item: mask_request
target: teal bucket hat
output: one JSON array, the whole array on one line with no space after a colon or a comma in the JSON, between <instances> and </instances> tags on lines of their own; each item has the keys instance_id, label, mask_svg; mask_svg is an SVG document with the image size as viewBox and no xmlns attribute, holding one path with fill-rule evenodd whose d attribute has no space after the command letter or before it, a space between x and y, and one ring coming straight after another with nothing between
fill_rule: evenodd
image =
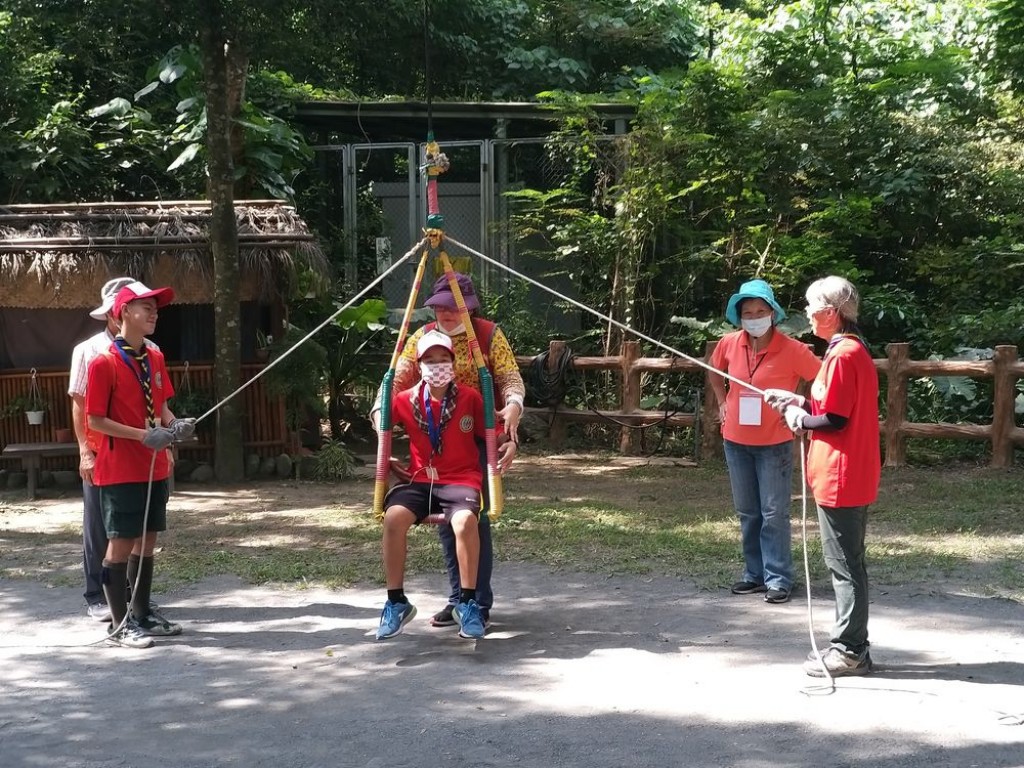
<instances>
[{"instance_id":1,"label":"teal bucket hat","mask_svg":"<svg viewBox=\"0 0 1024 768\"><path fill-rule=\"evenodd\" d=\"M774 311L773 324L778 324L786 318L786 314L775 299L773 291L768 283L760 279L755 279L743 283L735 294L729 300L726 311L726 317L734 326L741 327L741 321L739 315L739 304L746 299L761 299L770 305Z\"/></svg>"}]
</instances>

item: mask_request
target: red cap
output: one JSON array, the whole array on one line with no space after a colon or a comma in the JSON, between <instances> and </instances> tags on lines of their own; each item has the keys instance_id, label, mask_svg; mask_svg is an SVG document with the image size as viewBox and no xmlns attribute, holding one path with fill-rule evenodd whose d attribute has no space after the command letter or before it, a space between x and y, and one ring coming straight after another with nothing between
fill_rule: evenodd
<instances>
[{"instance_id":1,"label":"red cap","mask_svg":"<svg viewBox=\"0 0 1024 768\"><path fill-rule=\"evenodd\" d=\"M159 309L172 302L174 297L173 289L167 287L155 289L150 289L140 282L135 281L120 289L117 294L113 306L113 316L119 319L125 306L132 301L148 298L154 298Z\"/></svg>"}]
</instances>

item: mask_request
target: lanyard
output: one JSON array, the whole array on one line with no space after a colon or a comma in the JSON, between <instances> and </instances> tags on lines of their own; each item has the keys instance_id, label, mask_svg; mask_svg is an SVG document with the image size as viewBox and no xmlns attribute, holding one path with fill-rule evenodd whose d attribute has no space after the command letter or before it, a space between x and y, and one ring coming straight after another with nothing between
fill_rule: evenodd
<instances>
[{"instance_id":1,"label":"lanyard","mask_svg":"<svg viewBox=\"0 0 1024 768\"><path fill-rule=\"evenodd\" d=\"M142 390L147 410L147 424L155 427L156 421L155 406L152 395L149 356L144 344L140 354L119 335L114 341L115 346L124 361L136 376ZM138 368L132 361L138 361Z\"/></svg>"},{"instance_id":2,"label":"lanyard","mask_svg":"<svg viewBox=\"0 0 1024 768\"><path fill-rule=\"evenodd\" d=\"M746 356L747 365L750 382L752 384L755 373L767 356L768 348L766 347L762 355L758 359L756 350L752 347L749 348L753 354ZM757 361L751 367L751 360L752 358Z\"/></svg>"},{"instance_id":3,"label":"lanyard","mask_svg":"<svg viewBox=\"0 0 1024 768\"><path fill-rule=\"evenodd\" d=\"M422 389L424 409L428 430L428 436L430 440L432 448L432 454L441 454L441 435L442 423L445 413L448 408L452 388L451 384L448 385L442 403L437 423L434 422L429 391L429 388L424 381Z\"/></svg>"}]
</instances>

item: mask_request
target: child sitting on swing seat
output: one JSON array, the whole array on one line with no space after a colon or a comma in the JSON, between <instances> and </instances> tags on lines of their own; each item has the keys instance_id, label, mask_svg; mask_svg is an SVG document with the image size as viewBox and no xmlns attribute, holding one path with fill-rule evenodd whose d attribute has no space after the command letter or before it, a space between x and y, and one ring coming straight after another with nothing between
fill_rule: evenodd
<instances>
[{"instance_id":1,"label":"child sitting on swing seat","mask_svg":"<svg viewBox=\"0 0 1024 768\"><path fill-rule=\"evenodd\" d=\"M475 639L483 637L485 629L475 592L479 553L479 535L480 493L483 480L476 440L485 438L483 400L477 391L469 387L459 387L454 380L454 353L451 337L437 331L430 331L422 336L416 347L416 357L421 369L421 381L392 398L392 424L403 426L409 436L411 481L393 487L385 497L382 545L387 597L375 638L380 640L396 636L416 614L416 608L408 601L403 588L408 530L431 514L441 514L454 531L461 584L460 602L452 609L462 638Z\"/></svg>"}]
</instances>

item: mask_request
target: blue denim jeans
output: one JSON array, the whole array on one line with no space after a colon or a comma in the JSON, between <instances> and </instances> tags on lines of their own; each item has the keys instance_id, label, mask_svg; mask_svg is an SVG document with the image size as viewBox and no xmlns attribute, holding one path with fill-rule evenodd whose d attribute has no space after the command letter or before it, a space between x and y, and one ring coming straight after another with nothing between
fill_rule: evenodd
<instances>
[{"instance_id":1,"label":"blue denim jeans","mask_svg":"<svg viewBox=\"0 0 1024 768\"><path fill-rule=\"evenodd\" d=\"M869 605L868 580L865 556L865 542L868 512L868 506L833 508L819 505L817 507L824 560L831 574L836 603L836 620L830 635L831 644L853 654L862 654L868 647L868 621Z\"/></svg>"},{"instance_id":2,"label":"blue denim jeans","mask_svg":"<svg viewBox=\"0 0 1024 768\"><path fill-rule=\"evenodd\" d=\"M483 476L482 491L482 510L479 521L479 535L480 545L476 589L476 599L481 608L488 613L493 605L493 594L491 586L491 579L493 568L493 547L489 517L486 513L490 506L489 489L487 478L487 462L486 445L478 440L479 461ZM459 604L461 597L461 579L458 563L454 531L450 525L440 525L438 530L450 586L449 605Z\"/></svg>"},{"instance_id":3,"label":"blue denim jeans","mask_svg":"<svg viewBox=\"0 0 1024 768\"><path fill-rule=\"evenodd\" d=\"M765 585L769 588L791 590L793 585L790 507L793 451L791 442L765 446L744 445L726 440L724 444L735 508L740 522L744 569L742 580Z\"/></svg>"}]
</instances>

